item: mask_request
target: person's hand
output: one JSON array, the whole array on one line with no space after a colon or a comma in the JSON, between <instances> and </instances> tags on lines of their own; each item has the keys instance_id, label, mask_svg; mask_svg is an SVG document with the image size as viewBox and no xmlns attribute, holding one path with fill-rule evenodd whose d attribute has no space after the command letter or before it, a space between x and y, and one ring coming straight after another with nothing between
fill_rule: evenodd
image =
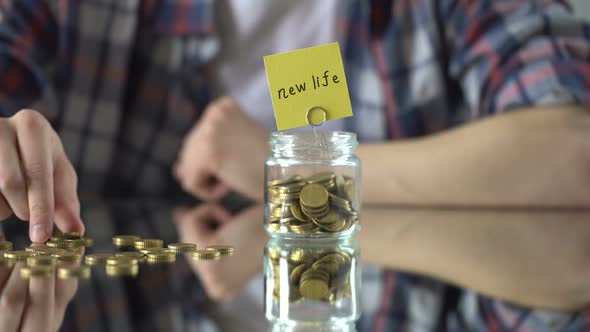
<instances>
[{"instance_id":1,"label":"person's hand","mask_svg":"<svg viewBox=\"0 0 590 332\"><path fill-rule=\"evenodd\" d=\"M24 263L18 263L12 268L0 267L0 332L21 332L58 331L62 323L67 305L75 295L79 282L75 279L62 280L57 279L55 273L50 278L33 277L28 280L23 279L20 274L20 270Z\"/></svg>"},{"instance_id":2,"label":"person's hand","mask_svg":"<svg viewBox=\"0 0 590 332\"><path fill-rule=\"evenodd\" d=\"M47 121L40 113L30 110L22 110L10 118L0 118L0 221L14 214L20 219L29 221L30 237L32 242L40 243L46 241L52 233L54 221L62 231L75 231L83 233L84 228L80 218L80 207L77 194L77 178L74 169L68 160L58 136Z\"/></svg>"},{"instance_id":3,"label":"person's hand","mask_svg":"<svg viewBox=\"0 0 590 332\"><path fill-rule=\"evenodd\" d=\"M215 300L222 300L229 299L237 295L243 286L262 269L264 245L268 239L265 231L261 224L263 217L263 207L259 205L248 209L236 216L232 217L222 208L215 205L205 204L192 209L180 208L176 210L174 218L181 241L192 243L196 243L198 248L203 249L211 245L231 245L236 249L233 256L223 257L219 260L205 261L194 261L191 257L187 257L194 271L198 274L209 297Z\"/></svg>"},{"instance_id":4,"label":"person's hand","mask_svg":"<svg viewBox=\"0 0 590 332\"><path fill-rule=\"evenodd\" d=\"M268 131L261 127L244 113L233 99L229 97L223 97L211 103L206 109L201 119L195 126L184 141L178 160L174 168L175 175L185 190L205 200L217 200L226 195L230 189L259 202L263 201L264 162L268 154Z\"/></svg>"}]
</instances>

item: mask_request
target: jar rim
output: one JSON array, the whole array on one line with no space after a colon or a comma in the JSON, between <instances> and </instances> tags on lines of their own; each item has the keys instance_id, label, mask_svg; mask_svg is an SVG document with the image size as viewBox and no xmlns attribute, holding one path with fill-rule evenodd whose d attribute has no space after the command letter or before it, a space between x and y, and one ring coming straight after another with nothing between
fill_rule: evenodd
<instances>
[{"instance_id":1,"label":"jar rim","mask_svg":"<svg viewBox=\"0 0 590 332\"><path fill-rule=\"evenodd\" d=\"M340 131L332 131L328 132L319 132L317 133L311 132L285 133L281 132L272 132L269 142L272 152L276 155L291 157L303 154L310 156L326 158L335 157L339 155L348 155L353 154L358 145L356 134L352 132Z\"/></svg>"},{"instance_id":2,"label":"jar rim","mask_svg":"<svg viewBox=\"0 0 590 332\"><path fill-rule=\"evenodd\" d=\"M310 137L315 138L314 133L312 132L297 132L291 133L276 131L271 133L271 139L278 138L276 139L289 138L297 138ZM325 135L323 136L329 135L330 137L341 138L347 138L356 141L356 133L345 131L331 131L327 132L318 132L318 135Z\"/></svg>"}]
</instances>

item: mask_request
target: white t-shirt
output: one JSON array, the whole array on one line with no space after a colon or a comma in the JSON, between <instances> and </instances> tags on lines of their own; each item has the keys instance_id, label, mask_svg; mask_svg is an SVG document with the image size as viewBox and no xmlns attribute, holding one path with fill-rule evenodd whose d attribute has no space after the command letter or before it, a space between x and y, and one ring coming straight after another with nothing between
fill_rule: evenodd
<instances>
[{"instance_id":1,"label":"white t-shirt","mask_svg":"<svg viewBox=\"0 0 590 332\"><path fill-rule=\"evenodd\" d=\"M235 98L245 112L269 130L277 130L263 62L263 56L337 41L336 24L339 0L216 0L218 28L220 32L221 44L220 54L212 66L211 74L216 86L216 96L228 95ZM246 286L235 300L221 303L214 309L213 315L223 331L263 331L268 329L263 310L263 275L258 275ZM334 120L323 125L321 130L344 130L344 120Z\"/></svg>"},{"instance_id":2,"label":"white t-shirt","mask_svg":"<svg viewBox=\"0 0 590 332\"><path fill-rule=\"evenodd\" d=\"M221 39L221 49L212 70L217 96L226 95L234 97L246 113L269 130L277 130L262 56L338 41L336 30L336 23L339 1L333 0L218 0L218 27ZM322 126L322 131L344 130L344 120L329 121Z\"/></svg>"}]
</instances>

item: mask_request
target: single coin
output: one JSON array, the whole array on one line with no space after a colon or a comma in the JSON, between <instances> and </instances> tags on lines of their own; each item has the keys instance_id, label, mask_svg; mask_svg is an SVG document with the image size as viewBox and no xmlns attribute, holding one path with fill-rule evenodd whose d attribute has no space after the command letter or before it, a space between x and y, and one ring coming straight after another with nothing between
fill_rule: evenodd
<instances>
[{"instance_id":1,"label":"single coin","mask_svg":"<svg viewBox=\"0 0 590 332\"><path fill-rule=\"evenodd\" d=\"M78 232L65 232L59 235L63 239L79 239L81 238L81 234Z\"/></svg>"},{"instance_id":2,"label":"single coin","mask_svg":"<svg viewBox=\"0 0 590 332\"><path fill-rule=\"evenodd\" d=\"M13 243L9 241L0 241L0 250L4 251L5 250L12 250L13 248Z\"/></svg>"},{"instance_id":3,"label":"single coin","mask_svg":"<svg viewBox=\"0 0 590 332\"><path fill-rule=\"evenodd\" d=\"M26 258L26 262L28 266L53 266L57 264L57 258L52 256L48 254L42 254L38 255L30 256Z\"/></svg>"},{"instance_id":4,"label":"single coin","mask_svg":"<svg viewBox=\"0 0 590 332\"><path fill-rule=\"evenodd\" d=\"M56 241L51 240L46 242L47 247L62 249L70 250L73 249L77 249L78 247L76 243L64 240L60 240Z\"/></svg>"},{"instance_id":5,"label":"single coin","mask_svg":"<svg viewBox=\"0 0 590 332\"><path fill-rule=\"evenodd\" d=\"M55 253L51 254L59 261L57 262L69 262L78 263L81 261L82 255L78 253L74 252L64 252L62 253Z\"/></svg>"},{"instance_id":6,"label":"single coin","mask_svg":"<svg viewBox=\"0 0 590 332\"><path fill-rule=\"evenodd\" d=\"M208 250L218 251L219 252L221 256L231 256L233 255L235 250L233 246L223 245L212 245L214 246L209 246L205 249Z\"/></svg>"},{"instance_id":7,"label":"single coin","mask_svg":"<svg viewBox=\"0 0 590 332\"><path fill-rule=\"evenodd\" d=\"M312 183L313 184L308 184L302 188L301 192L300 197L301 204L307 207L312 208L320 208L324 206L328 203L329 195L328 191L323 186L318 184Z\"/></svg>"},{"instance_id":8,"label":"single coin","mask_svg":"<svg viewBox=\"0 0 590 332\"><path fill-rule=\"evenodd\" d=\"M8 252L4 252L4 257L9 258L15 259L17 263L18 262L26 262L27 258L36 254L26 251L10 251Z\"/></svg>"},{"instance_id":9,"label":"single coin","mask_svg":"<svg viewBox=\"0 0 590 332\"><path fill-rule=\"evenodd\" d=\"M136 241L141 239L139 236L135 235L115 235L117 236L113 236L112 240L114 245L118 247L127 246L133 246L135 242Z\"/></svg>"},{"instance_id":10,"label":"single coin","mask_svg":"<svg viewBox=\"0 0 590 332\"><path fill-rule=\"evenodd\" d=\"M136 251L127 251L123 252L120 252L115 254L116 257L130 257L136 259L137 259L138 262L141 263L145 262L146 258L146 256L144 253Z\"/></svg>"},{"instance_id":11,"label":"single coin","mask_svg":"<svg viewBox=\"0 0 590 332\"><path fill-rule=\"evenodd\" d=\"M147 261L149 263L171 263L176 261L176 254L173 252L151 252L146 255Z\"/></svg>"},{"instance_id":12,"label":"single coin","mask_svg":"<svg viewBox=\"0 0 590 332\"><path fill-rule=\"evenodd\" d=\"M219 251L209 250L204 249L206 250L196 250L190 253L193 260L215 260L220 258L222 256L221 255Z\"/></svg>"},{"instance_id":13,"label":"single coin","mask_svg":"<svg viewBox=\"0 0 590 332\"><path fill-rule=\"evenodd\" d=\"M91 270L89 266L84 265L82 266L67 266L58 268L58 279L68 279L72 278L81 279L89 279L91 275Z\"/></svg>"},{"instance_id":14,"label":"single coin","mask_svg":"<svg viewBox=\"0 0 590 332\"><path fill-rule=\"evenodd\" d=\"M16 261L14 258L1 257L0 255L0 267L9 268L13 267L15 265Z\"/></svg>"},{"instance_id":15,"label":"single coin","mask_svg":"<svg viewBox=\"0 0 590 332\"><path fill-rule=\"evenodd\" d=\"M62 252L66 252L66 250L49 247L43 244L33 244L29 247L25 247L25 251L33 253L48 254L58 253Z\"/></svg>"},{"instance_id":16,"label":"single coin","mask_svg":"<svg viewBox=\"0 0 590 332\"><path fill-rule=\"evenodd\" d=\"M85 256L85 263L88 265L106 265L109 258L113 257L113 254L91 254Z\"/></svg>"},{"instance_id":17,"label":"single coin","mask_svg":"<svg viewBox=\"0 0 590 332\"><path fill-rule=\"evenodd\" d=\"M53 272L53 267L51 266L23 266L20 271L22 279L28 279L32 277L40 277L47 278L52 276Z\"/></svg>"},{"instance_id":18,"label":"single coin","mask_svg":"<svg viewBox=\"0 0 590 332\"><path fill-rule=\"evenodd\" d=\"M163 246L163 240L159 239L143 239L139 240L136 240L134 243L135 248L139 249L154 248L162 248Z\"/></svg>"},{"instance_id":19,"label":"single coin","mask_svg":"<svg viewBox=\"0 0 590 332\"><path fill-rule=\"evenodd\" d=\"M301 282L300 287L300 292L303 297L309 299L315 300L319 300L327 296L329 291L328 284L324 280L314 279L310 279Z\"/></svg>"},{"instance_id":20,"label":"single coin","mask_svg":"<svg viewBox=\"0 0 590 332\"><path fill-rule=\"evenodd\" d=\"M168 249L169 249L175 253L184 253L191 252L195 250L196 250L196 245L192 243L170 243L172 244L168 244Z\"/></svg>"}]
</instances>

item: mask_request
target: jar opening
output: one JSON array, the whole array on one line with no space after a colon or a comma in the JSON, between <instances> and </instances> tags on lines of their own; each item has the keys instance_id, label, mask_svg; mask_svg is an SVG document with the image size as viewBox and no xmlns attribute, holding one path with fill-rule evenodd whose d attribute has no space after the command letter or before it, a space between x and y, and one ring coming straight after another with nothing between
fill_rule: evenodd
<instances>
[{"instance_id":1,"label":"jar opening","mask_svg":"<svg viewBox=\"0 0 590 332\"><path fill-rule=\"evenodd\" d=\"M340 156L353 155L358 145L356 134L351 132L335 131L333 132L318 132L317 135L312 132L292 133L272 132L269 143L272 153L275 157L303 157L307 156L317 158L322 157L331 158Z\"/></svg>"}]
</instances>

